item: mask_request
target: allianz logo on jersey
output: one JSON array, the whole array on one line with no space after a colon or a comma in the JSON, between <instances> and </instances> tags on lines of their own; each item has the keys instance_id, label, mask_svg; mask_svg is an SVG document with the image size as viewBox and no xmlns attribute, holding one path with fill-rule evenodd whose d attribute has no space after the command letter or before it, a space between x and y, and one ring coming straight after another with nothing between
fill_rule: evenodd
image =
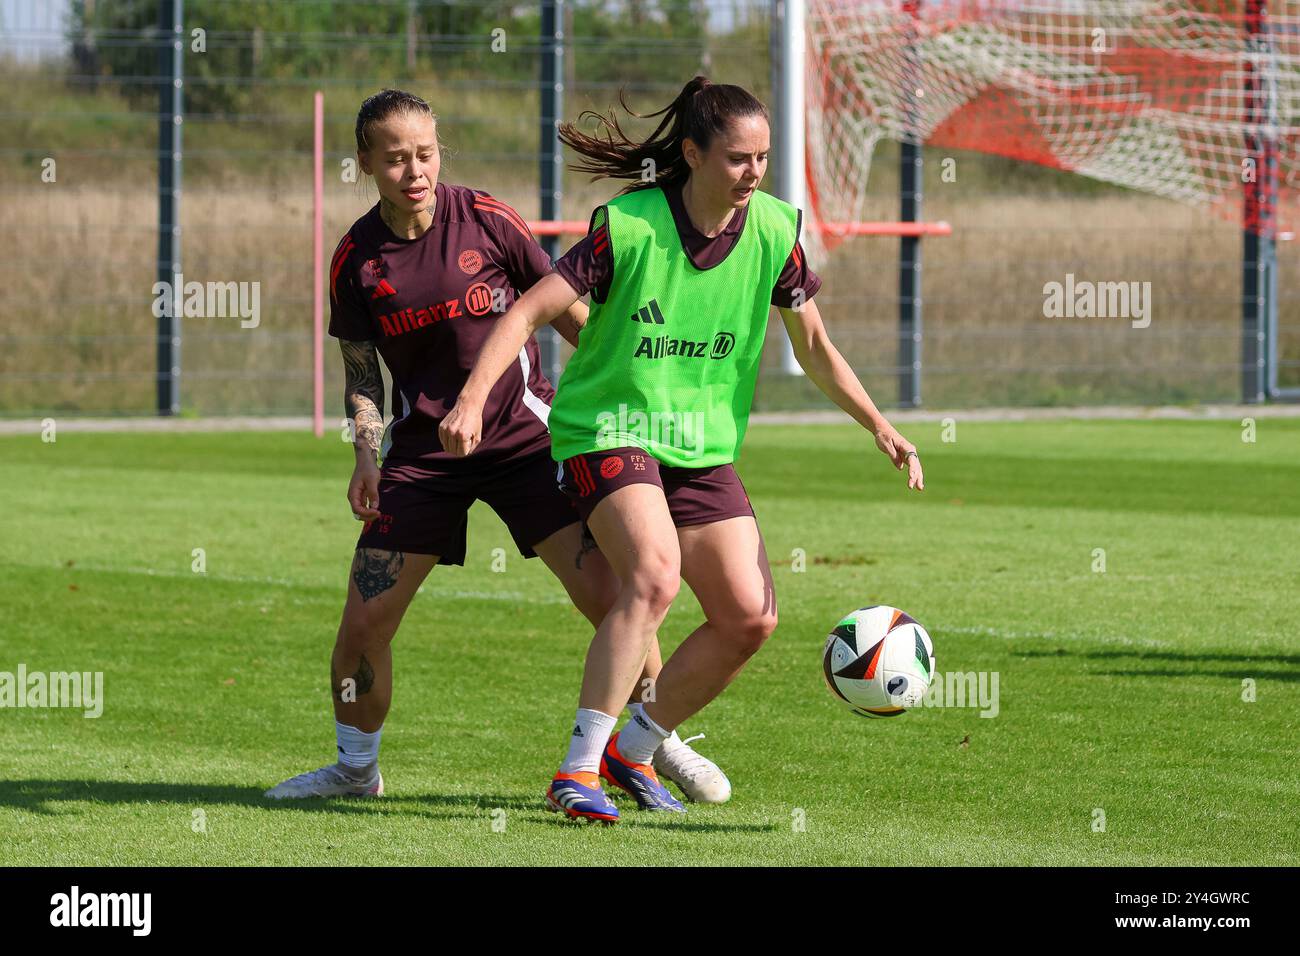
<instances>
[{"instance_id":1,"label":"allianz logo on jersey","mask_svg":"<svg viewBox=\"0 0 1300 956\"><path fill-rule=\"evenodd\" d=\"M727 332L719 332L714 336L711 347L708 341L680 339L665 335L641 337L633 357L657 359L673 356L700 358L722 359L729 355L735 344L734 334ZM631 316L633 321L662 325L666 323L656 299L652 299Z\"/></svg>"}]
</instances>

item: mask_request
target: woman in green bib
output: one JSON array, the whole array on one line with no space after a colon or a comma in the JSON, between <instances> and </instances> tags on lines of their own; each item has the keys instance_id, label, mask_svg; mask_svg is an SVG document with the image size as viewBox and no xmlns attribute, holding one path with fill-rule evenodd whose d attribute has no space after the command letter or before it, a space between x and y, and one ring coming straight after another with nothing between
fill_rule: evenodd
<instances>
[{"instance_id":1,"label":"woman in green bib","mask_svg":"<svg viewBox=\"0 0 1300 956\"><path fill-rule=\"evenodd\" d=\"M600 776L633 795L642 809L683 812L682 804L659 782L652 761L657 748L677 745L676 728L717 696L768 638L777 624L776 600L762 536L733 464L746 430L770 308L778 307L801 367L827 396L862 425L916 491L924 486L917 451L881 414L827 336L812 297L820 286L798 245L801 211L757 189L766 170L771 132L766 107L746 90L696 77L662 111L659 127L644 141L629 140L614 117L599 117L608 135L592 138L566 123L560 136L586 160L575 169L630 182L619 195L593 213L589 233L499 319L439 435L446 450L470 455L481 438L483 400L532 334L590 291L591 314L558 385L548 420L559 480L622 583L618 599L595 633L588 656L568 753L547 793L547 805L572 817L614 822L619 812L601 789ZM681 643L620 733L612 734L616 717L634 690L649 647L684 579L699 601L706 620ZM730 785L712 763L700 757L695 791L712 803L728 799Z\"/></svg>"}]
</instances>

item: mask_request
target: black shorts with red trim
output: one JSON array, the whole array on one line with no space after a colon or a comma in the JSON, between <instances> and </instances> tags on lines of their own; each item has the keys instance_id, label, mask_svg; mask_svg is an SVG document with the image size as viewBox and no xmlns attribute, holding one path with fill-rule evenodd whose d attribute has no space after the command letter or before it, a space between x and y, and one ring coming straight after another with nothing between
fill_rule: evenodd
<instances>
[{"instance_id":1,"label":"black shorts with red trim","mask_svg":"<svg viewBox=\"0 0 1300 956\"><path fill-rule=\"evenodd\" d=\"M385 460L379 484L379 518L367 523L357 542L357 547L439 556L439 564L463 565L466 558L468 510L477 499L486 502L506 525L522 557L536 557L532 546L580 519L572 501L557 487L554 464L547 450L467 473L448 473L419 460Z\"/></svg>"},{"instance_id":2,"label":"black shorts with red trim","mask_svg":"<svg viewBox=\"0 0 1300 956\"><path fill-rule=\"evenodd\" d=\"M560 465L560 486L573 502L585 525L597 504L619 488L638 483L655 484L663 490L674 525L680 527L709 523L735 517L755 515L743 485L732 464L701 468L687 468L664 465L643 449L635 447L621 447L573 456Z\"/></svg>"}]
</instances>

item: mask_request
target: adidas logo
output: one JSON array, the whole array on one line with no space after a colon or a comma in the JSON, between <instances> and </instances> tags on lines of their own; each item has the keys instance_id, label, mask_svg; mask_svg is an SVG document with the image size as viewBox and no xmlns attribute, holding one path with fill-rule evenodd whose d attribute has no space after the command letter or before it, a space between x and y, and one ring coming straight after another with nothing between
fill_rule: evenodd
<instances>
[{"instance_id":1,"label":"adidas logo","mask_svg":"<svg viewBox=\"0 0 1300 956\"><path fill-rule=\"evenodd\" d=\"M632 320L652 324L664 324L665 320L656 300L652 298L646 306L642 306L638 311L631 316Z\"/></svg>"},{"instance_id":2,"label":"adidas logo","mask_svg":"<svg viewBox=\"0 0 1300 956\"><path fill-rule=\"evenodd\" d=\"M553 800L566 809L571 809L577 804L583 801L584 797L577 791L571 788L566 787L552 793Z\"/></svg>"},{"instance_id":3,"label":"adidas logo","mask_svg":"<svg viewBox=\"0 0 1300 956\"><path fill-rule=\"evenodd\" d=\"M585 736L582 731L580 725L575 724L575 727L571 736L575 737L584 738Z\"/></svg>"}]
</instances>

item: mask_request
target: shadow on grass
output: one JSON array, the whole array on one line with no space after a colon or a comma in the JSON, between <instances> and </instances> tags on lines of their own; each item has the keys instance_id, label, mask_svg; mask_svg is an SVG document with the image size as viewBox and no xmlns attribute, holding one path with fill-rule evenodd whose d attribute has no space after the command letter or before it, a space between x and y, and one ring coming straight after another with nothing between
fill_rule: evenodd
<instances>
[{"instance_id":1,"label":"shadow on grass","mask_svg":"<svg viewBox=\"0 0 1300 956\"><path fill-rule=\"evenodd\" d=\"M1090 671L1086 673L1105 676L1196 677L1216 677L1235 680L1246 678L1273 680L1284 682L1300 682L1300 656L1283 654L1239 654L1220 652L1195 653L1189 652L1142 650L1138 649L1128 650L1069 651L1062 648L1051 650L1023 650L1011 651L1014 656L1033 658L1053 658L1068 657L1102 661L1133 660L1137 663L1231 664L1237 666L1235 670L1205 669L1184 670L1135 668L1126 670ZM1279 665L1296 669L1290 670L1277 669Z\"/></svg>"},{"instance_id":2,"label":"shadow on grass","mask_svg":"<svg viewBox=\"0 0 1300 956\"><path fill-rule=\"evenodd\" d=\"M1284 682L1300 682L1300 673L1284 671L1271 671L1254 669L1237 671L1208 671L1204 670L1186 671L1162 669L1163 670L1092 670L1088 674L1102 676L1166 678L1220 678L1232 681L1239 681L1246 678Z\"/></svg>"},{"instance_id":3,"label":"shadow on grass","mask_svg":"<svg viewBox=\"0 0 1300 956\"><path fill-rule=\"evenodd\" d=\"M644 829L687 832L746 833L761 833L774 832L780 829L774 824L734 824L714 823L692 820L689 813L685 815L669 813L640 813L635 810L626 810L620 807L620 822L617 826ZM607 828L563 817L558 814L548 814L546 818L537 822L559 827L580 829L595 826L600 829Z\"/></svg>"},{"instance_id":4,"label":"shadow on grass","mask_svg":"<svg viewBox=\"0 0 1300 956\"><path fill-rule=\"evenodd\" d=\"M565 826L577 825L568 819L546 811L543 800L499 794L452 794L412 793L408 795L387 795L378 799L336 798L281 801L266 799L262 788L178 783L160 783L82 779L0 780L0 807L14 808L37 814L57 815L61 803L89 802L107 804L167 804L195 808L223 805L239 805L276 812L361 814L368 816L411 816L441 820L468 819L488 821L493 810L498 809L537 813L533 822ZM675 815L670 819L629 811L637 826L681 830L717 832L763 832L776 829L775 825L697 821Z\"/></svg>"}]
</instances>

